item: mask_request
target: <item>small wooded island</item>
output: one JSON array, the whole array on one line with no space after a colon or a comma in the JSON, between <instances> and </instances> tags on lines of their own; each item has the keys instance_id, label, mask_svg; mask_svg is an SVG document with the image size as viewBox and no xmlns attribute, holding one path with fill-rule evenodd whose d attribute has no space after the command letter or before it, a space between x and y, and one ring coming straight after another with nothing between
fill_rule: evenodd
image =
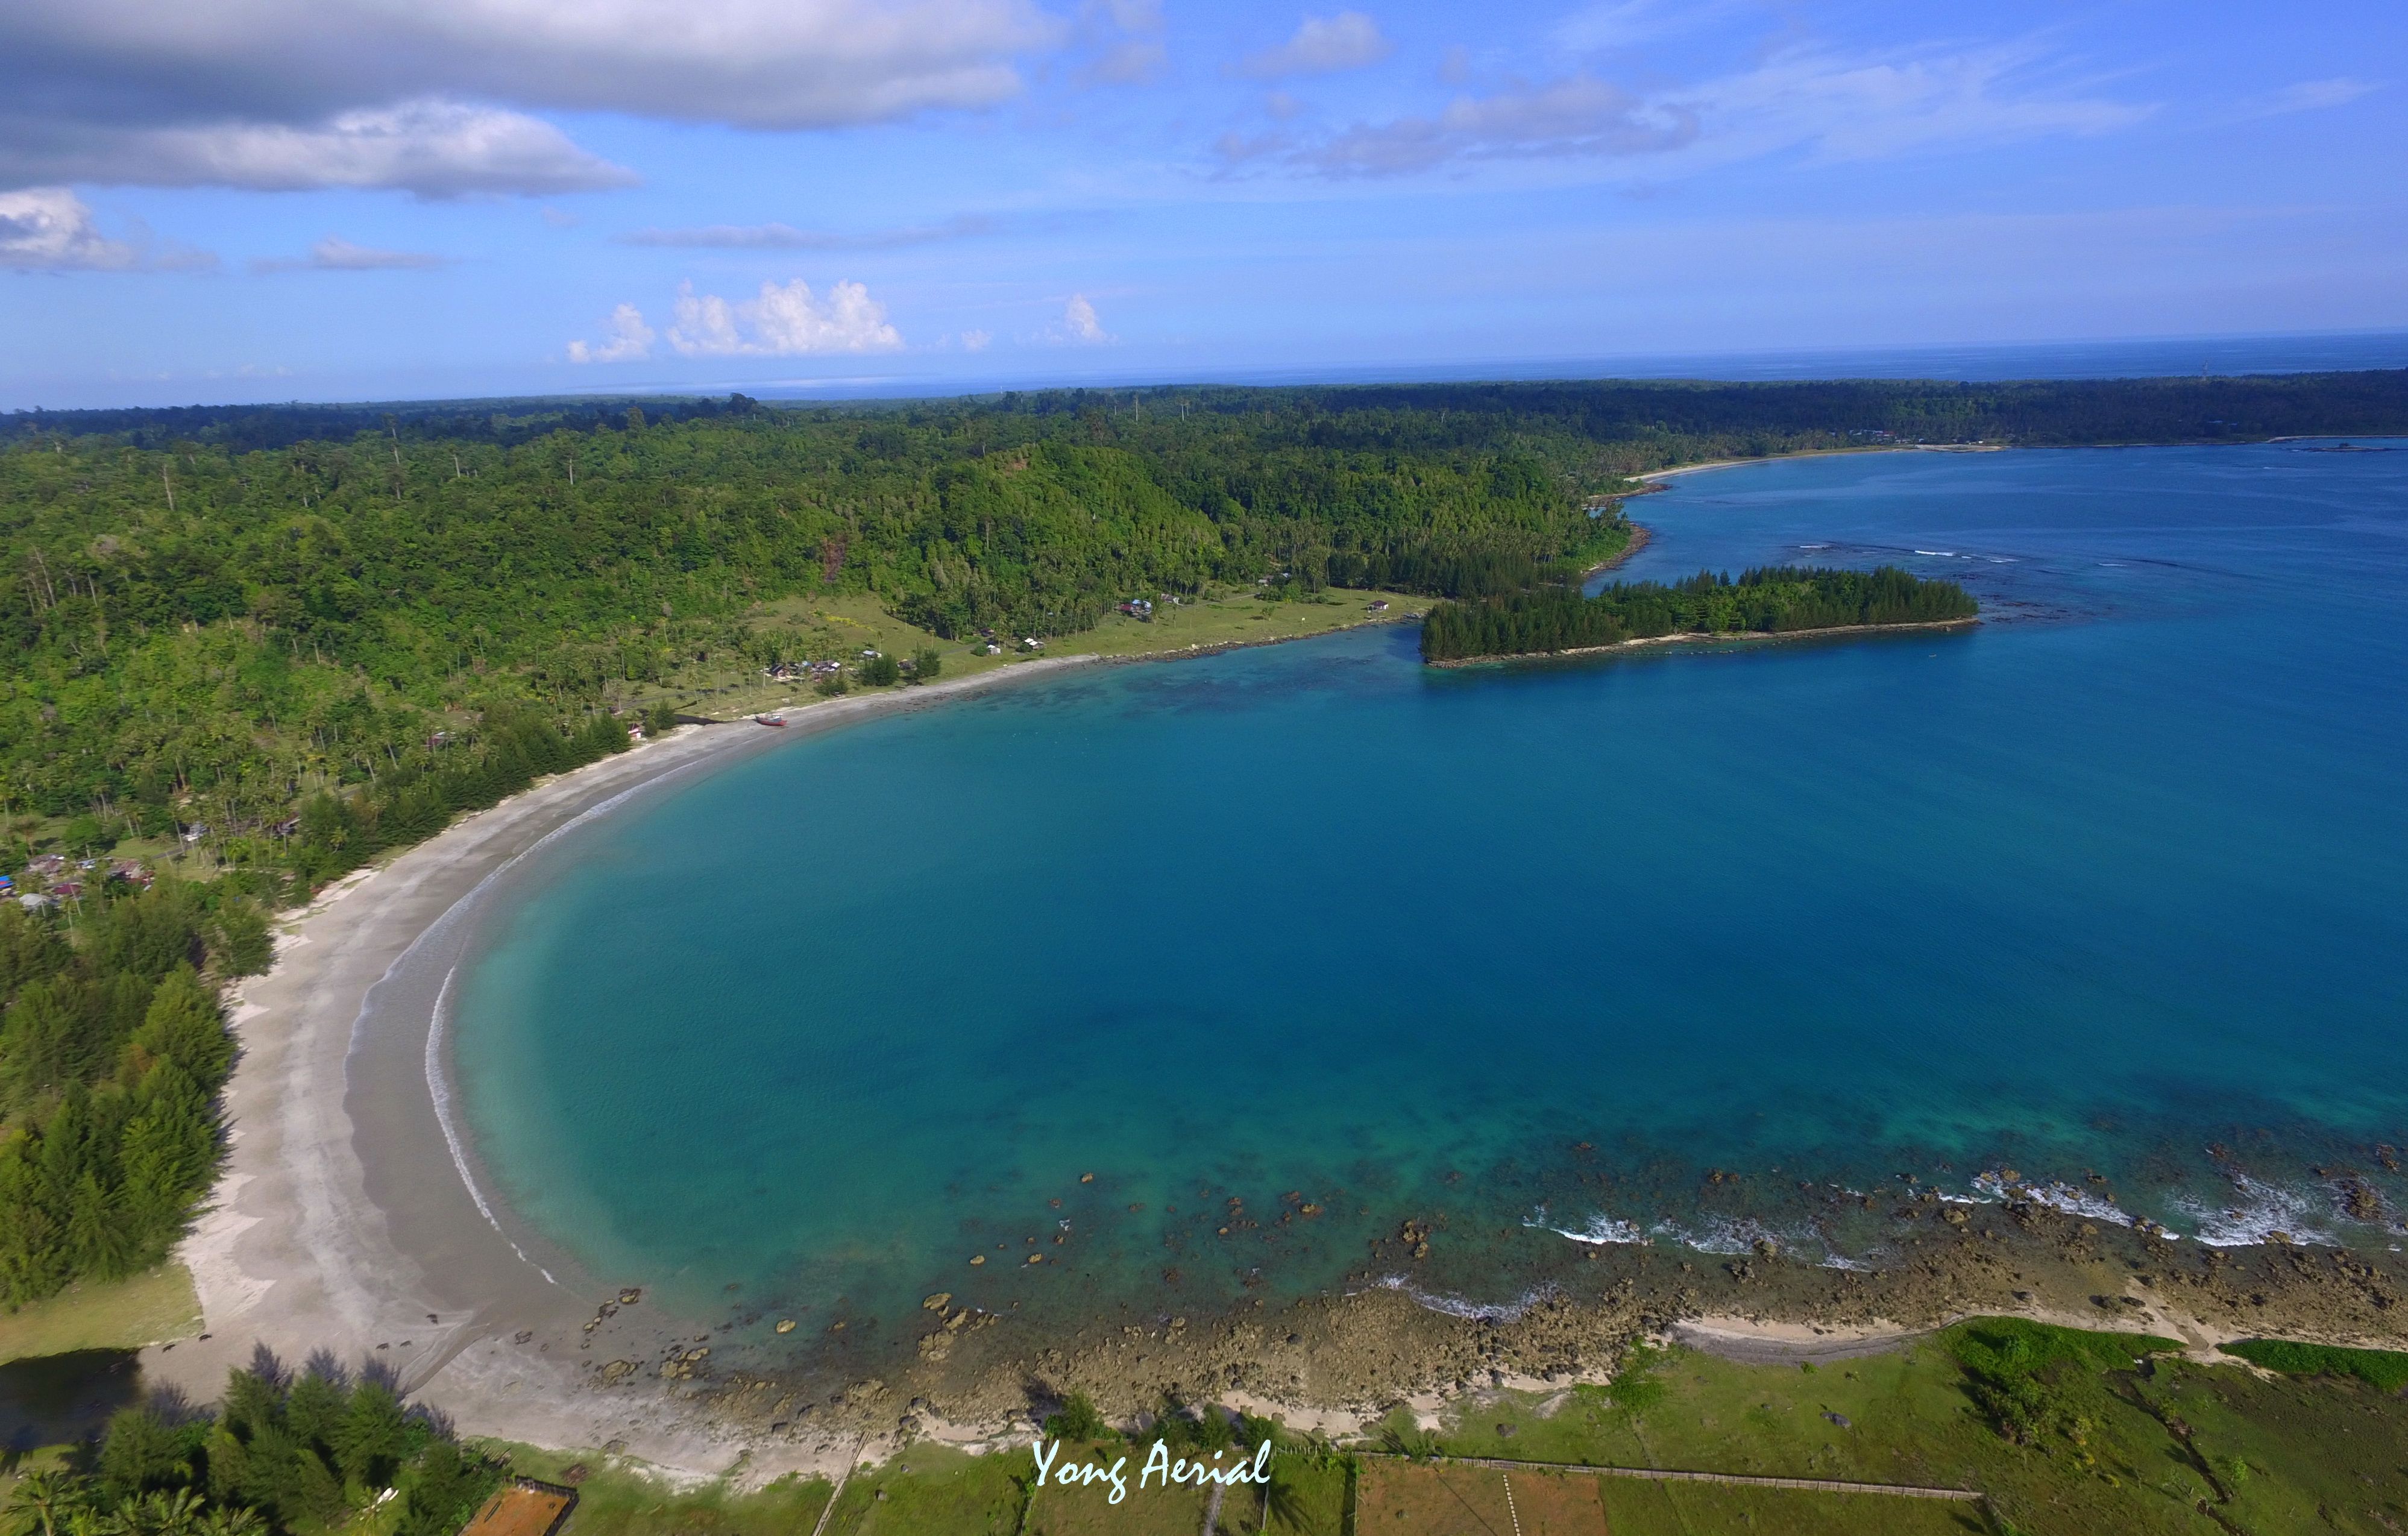
<instances>
[{"instance_id":1,"label":"small wooded island","mask_svg":"<svg viewBox=\"0 0 2408 1536\"><path fill-rule=\"evenodd\" d=\"M1520 655L1596 650L1640 641L1697 637L1794 634L1817 631L1970 623L1979 610L1975 599L1955 581L1919 578L1894 566L1865 571L1814 567L1779 567L1747 569L1739 578L1709 571L1677 583L1615 582L1591 598L1568 582L1436 606L1425 619L1420 650L1426 663L1443 664Z\"/></svg>"}]
</instances>

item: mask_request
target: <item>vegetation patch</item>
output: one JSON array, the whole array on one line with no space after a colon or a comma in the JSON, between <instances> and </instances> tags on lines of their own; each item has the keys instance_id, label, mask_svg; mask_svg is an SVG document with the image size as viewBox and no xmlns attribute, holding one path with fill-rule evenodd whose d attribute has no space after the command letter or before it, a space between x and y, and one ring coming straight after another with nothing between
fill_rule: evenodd
<instances>
[{"instance_id":1,"label":"vegetation patch","mask_svg":"<svg viewBox=\"0 0 2408 1536\"><path fill-rule=\"evenodd\" d=\"M2243 1340L2219 1346L2221 1351L2265 1369L2290 1375L2352 1377L2384 1392L2396 1392L2408 1386L2408 1353L2302 1343L2271 1340Z\"/></svg>"}]
</instances>

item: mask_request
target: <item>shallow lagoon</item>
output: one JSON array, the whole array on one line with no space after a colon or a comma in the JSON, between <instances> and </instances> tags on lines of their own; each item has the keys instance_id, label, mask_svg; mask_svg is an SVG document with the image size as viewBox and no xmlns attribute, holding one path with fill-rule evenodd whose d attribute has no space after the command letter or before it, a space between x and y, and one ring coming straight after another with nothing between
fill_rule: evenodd
<instances>
[{"instance_id":1,"label":"shallow lagoon","mask_svg":"<svg viewBox=\"0 0 2408 1536\"><path fill-rule=\"evenodd\" d=\"M1787 561L1895 562L1972 585L1991 621L1971 634L1742 645L1434 673L1403 625L1182 663L1098 668L792 743L627 807L550 852L460 977L455 1068L482 1162L518 1216L599 1281L651 1283L697 1313L735 1304L874 1346L927 1291L1043 1313L1121 1303L1167 1311L1378 1281L1365 1244L1410 1216L1441 1223L1414 1283L1443 1304L1498 1306L1561 1273L1570 1234L1736 1248L1765 1232L1834 1263L1881 1262L1886 1232L1818 1197L1913 1177L1975 1199L1985 1169L2066 1182L2065 1199L2163 1221L2191 1241L2393 1237L2344 1220L2315 1166L2375 1167L2375 1142L2408 1142L2408 817L2399 766L2408 759L2408 453L2237 448L1865 456L1783 462L1685 477L1632 507L1657 532L1631 576Z\"/></svg>"}]
</instances>

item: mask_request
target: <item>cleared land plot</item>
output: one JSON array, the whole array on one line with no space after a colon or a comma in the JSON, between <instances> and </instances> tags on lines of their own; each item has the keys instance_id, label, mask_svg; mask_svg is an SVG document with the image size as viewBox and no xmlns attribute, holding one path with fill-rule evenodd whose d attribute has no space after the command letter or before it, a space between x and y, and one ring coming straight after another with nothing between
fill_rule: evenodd
<instances>
[{"instance_id":1,"label":"cleared land plot","mask_svg":"<svg viewBox=\"0 0 2408 1536\"><path fill-rule=\"evenodd\" d=\"M550 1536L578 1501L574 1492L513 1483L495 1491L463 1530L462 1536Z\"/></svg>"},{"instance_id":2,"label":"cleared land plot","mask_svg":"<svg viewBox=\"0 0 2408 1536\"><path fill-rule=\"evenodd\" d=\"M1612 1477L1599 1479L1612 1536L1699 1536L1708 1532L1778 1532L1784 1536L1957 1536L1992 1531L1978 1504L1876 1495L1848 1495L1701 1483L1670 1483Z\"/></svg>"},{"instance_id":3,"label":"cleared land plot","mask_svg":"<svg viewBox=\"0 0 2408 1536\"><path fill-rule=\"evenodd\" d=\"M1608 1527L1594 1474L1507 1471L1490 1468L1420 1465L1383 1460L1366 1463L1358 1481L1355 1530L1362 1536L1606 1536Z\"/></svg>"},{"instance_id":4,"label":"cleared land plot","mask_svg":"<svg viewBox=\"0 0 2408 1536\"><path fill-rule=\"evenodd\" d=\"M512 1443L478 1442L477 1450L504 1457L515 1474L578 1486L579 1500L562 1536L648 1536L656 1532L675 1532L679 1536L809 1536L829 1494L831 1485L821 1479L782 1478L751 1493L737 1492L722 1482L681 1492L624 1465L595 1456L545 1451Z\"/></svg>"}]
</instances>

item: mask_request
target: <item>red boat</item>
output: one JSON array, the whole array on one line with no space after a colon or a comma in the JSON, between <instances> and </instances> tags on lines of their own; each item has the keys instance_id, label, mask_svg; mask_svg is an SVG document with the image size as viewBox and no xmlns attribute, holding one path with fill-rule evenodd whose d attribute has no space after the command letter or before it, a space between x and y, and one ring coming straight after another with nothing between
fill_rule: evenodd
<instances>
[{"instance_id":1,"label":"red boat","mask_svg":"<svg viewBox=\"0 0 2408 1536\"><path fill-rule=\"evenodd\" d=\"M781 713L758 715L753 717L756 724L767 726L784 727L788 723Z\"/></svg>"}]
</instances>

